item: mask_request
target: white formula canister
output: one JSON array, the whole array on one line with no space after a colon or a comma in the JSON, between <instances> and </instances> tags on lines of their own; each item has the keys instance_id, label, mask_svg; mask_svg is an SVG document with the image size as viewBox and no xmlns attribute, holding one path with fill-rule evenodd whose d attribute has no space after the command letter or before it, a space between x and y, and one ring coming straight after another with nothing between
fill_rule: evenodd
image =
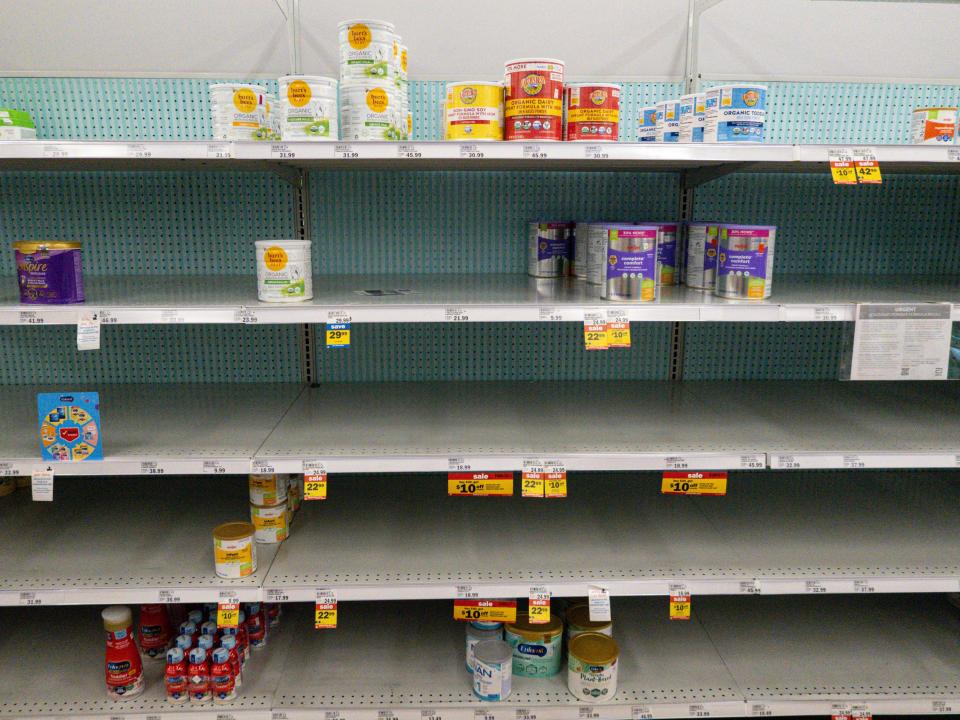
<instances>
[{"instance_id":1,"label":"white formula canister","mask_svg":"<svg viewBox=\"0 0 960 720\"><path fill-rule=\"evenodd\" d=\"M474 652L477 644L487 640L503 640L503 627L502 623L492 623L493 627L485 626L492 624L488 623L481 624L473 622L469 622L466 627L465 662L467 671L472 674L474 672L475 658Z\"/></svg>"},{"instance_id":2,"label":"white formula canister","mask_svg":"<svg viewBox=\"0 0 960 720\"><path fill-rule=\"evenodd\" d=\"M774 250L776 233L776 226L742 225L725 224L720 226L718 246L719 251L715 292L720 297L747 299L768 299L772 294Z\"/></svg>"},{"instance_id":3,"label":"white formula canister","mask_svg":"<svg viewBox=\"0 0 960 720\"><path fill-rule=\"evenodd\" d=\"M679 142L686 143L702 143L704 138L705 116L705 107L706 93L695 93L680 97L680 119Z\"/></svg>"},{"instance_id":4,"label":"white formula canister","mask_svg":"<svg viewBox=\"0 0 960 720\"><path fill-rule=\"evenodd\" d=\"M398 141L401 136L402 109L399 95L393 82L342 82L340 89L340 137L345 140L361 140Z\"/></svg>"},{"instance_id":5,"label":"white formula canister","mask_svg":"<svg viewBox=\"0 0 960 720\"><path fill-rule=\"evenodd\" d=\"M718 223L696 222L686 223L686 262L684 268L684 282L688 287L704 290L714 290L716 282L716 274L718 254L718 241L719 227Z\"/></svg>"},{"instance_id":6,"label":"white formula canister","mask_svg":"<svg viewBox=\"0 0 960 720\"><path fill-rule=\"evenodd\" d=\"M473 685L474 693L480 700L489 701L501 701L509 697L512 687L512 651L509 645L501 640L485 640L476 644L474 650L475 661L473 677Z\"/></svg>"},{"instance_id":7,"label":"white formula canister","mask_svg":"<svg viewBox=\"0 0 960 720\"><path fill-rule=\"evenodd\" d=\"M289 519L287 502L283 502L277 505L269 506L250 505L250 516L255 529L254 539L258 544L276 544L287 538L289 527L288 523Z\"/></svg>"},{"instance_id":8,"label":"white formula canister","mask_svg":"<svg viewBox=\"0 0 960 720\"><path fill-rule=\"evenodd\" d=\"M915 109L912 114L911 133L911 143L916 144L933 144L938 145L954 143L957 133L958 107L930 107Z\"/></svg>"},{"instance_id":9,"label":"white formula canister","mask_svg":"<svg viewBox=\"0 0 960 720\"><path fill-rule=\"evenodd\" d=\"M279 106L276 113L278 118L283 139L289 141L334 141L338 139L338 82L330 77L301 75L288 75L279 78Z\"/></svg>"},{"instance_id":10,"label":"white formula canister","mask_svg":"<svg viewBox=\"0 0 960 720\"><path fill-rule=\"evenodd\" d=\"M585 222L575 222L573 228L573 264L571 270L572 274L577 278L586 279L589 265L588 260L588 253L589 239L591 223Z\"/></svg>"},{"instance_id":11,"label":"white formula canister","mask_svg":"<svg viewBox=\"0 0 960 720\"><path fill-rule=\"evenodd\" d=\"M556 278L568 274L571 261L571 223L566 220L556 222L530 222L528 230L528 276L544 278Z\"/></svg>"},{"instance_id":12,"label":"white formula canister","mask_svg":"<svg viewBox=\"0 0 960 720\"><path fill-rule=\"evenodd\" d=\"M568 689L579 701L591 703L607 702L617 693L619 647L613 638L604 634L589 632L578 635L569 642L568 649Z\"/></svg>"},{"instance_id":13,"label":"white formula canister","mask_svg":"<svg viewBox=\"0 0 960 720\"><path fill-rule=\"evenodd\" d=\"M655 142L657 130L657 106L642 107L639 112L638 131L638 141L642 143L645 142Z\"/></svg>"},{"instance_id":14,"label":"white formula canister","mask_svg":"<svg viewBox=\"0 0 960 720\"><path fill-rule=\"evenodd\" d=\"M219 525L213 531L215 570L217 577L228 579L237 579L249 576L256 572L257 566L257 560L256 549L253 541L255 529L251 523L243 522L231 522Z\"/></svg>"},{"instance_id":15,"label":"white formula canister","mask_svg":"<svg viewBox=\"0 0 960 720\"><path fill-rule=\"evenodd\" d=\"M249 499L251 504L262 506L275 506L287 501L288 490L286 475L273 473L275 474L248 474Z\"/></svg>"},{"instance_id":16,"label":"white formula canister","mask_svg":"<svg viewBox=\"0 0 960 720\"><path fill-rule=\"evenodd\" d=\"M634 225L626 228L613 228L608 230L603 280L601 284L601 298L608 300L643 302L650 302L656 300L657 276L658 272L657 251L660 228L655 225Z\"/></svg>"},{"instance_id":17,"label":"white formula canister","mask_svg":"<svg viewBox=\"0 0 960 720\"><path fill-rule=\"evenodd\" d=\"M679 112L680 102L677 98L660 102L656 104L657 115L656 134L656 142L661 142L672 143L679 142L680 122L680 117Z\"/></svg>"},{"instance_id":18,"label":"white formula canister","mask_svg":"<svg viewBox=\"0 0 960 720\"><path fill-rule=\"evenodd\" d=\"M265 139L266 117L266 91L262 86L246 84L218 83L209 85L213 137L219 140L234 141L257 140Z\"/></svg>"},{"instance_id":19,"label":"white formula canister","mask_svg":"<svg viewBox=\"0 0 960 720\"><path fill-rule=\"evenodd\" d=\"M255 242L257 259L258 296L262 302L296 302L312 298L311 242L304 240L260 240Z\"/></svg>"},{"instance_id":20,"label":"white formula canister","mask_svg":"<svg viewBox=\"0 0 960 720\"><path fill-rule=\"evenodd\" d=\"M602 285L604 277L608 233L611 228L623 228L632 227L632 223L612 222L595 222L590 223L587 236L587 256L586 281L592 285Z\"/></svg>"},{"instance_id":21,"label":"white formula canister","mask_svg":"<svg viewBox=\"0 0 960 720\"><path fill-rule=\"evenodd\" d=\"M678 223L667 223L654 223L658 228L657 251L657 283L662 286L679 285L680 270L678 260Z\"/></svg>"},{"instance_id":22,"label":"white formula canister","mask_svg":"<svg viewBox=\"0 0 960 720\"><path fill-rule=\"evenodd\" d=\"M339 44L339 61L340 77L342 81L372 79L393 81L396 74L397 63L395 59L399 40L392 23L378 20L345 20L338 24Z\"/></svg>"},{"instance_id":23,"label":"white formula canister","mask_svg":"<svg viewBox=\"0 0 960 720\"><path fill-rule=\"evenodd\" d=\"M767 109L767 87L763 85L724 85L711 88L706 91L704 142L712 143L743 142L761 143L764 139L764 132Z\"/></svg>"}]
</instances>

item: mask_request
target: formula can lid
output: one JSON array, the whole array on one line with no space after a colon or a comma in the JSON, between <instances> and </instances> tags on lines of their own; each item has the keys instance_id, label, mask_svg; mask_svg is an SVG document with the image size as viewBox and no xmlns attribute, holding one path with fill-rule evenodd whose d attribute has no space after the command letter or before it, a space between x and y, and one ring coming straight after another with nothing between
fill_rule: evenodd
<instances>
[{"instance_id":1,"label":"formula can lid","mask_svg":"<svg viewBox=\"0 0 960 720\"><path fill-rule=\"evenodd\" d=\"M555 64L563 67L565 66L565 62L561 60L552 58L518 58L516 59L512 59L505 62L505 67L516 64L523 63L540 63Z\"/></svg>"},{"instance_id":2,"label":"formula can lid","mask_svg":"<svg viewBox=\"0 0 960 720\"><path fill-rule=\"evenodd\" d=\"M237 540L252 537L255 532L255 528L252 523L239 521L237 522L231 522L222 524L213 529L213 535L215 539L224 540Z\"/></svg>"},{"instance_id":3,"label":"formula can lid","mask_svg":"<svg viewBox=\"0 0 960 720\"><path fill-rule=\"evenodd\" d=\"M367 26L385 30L396 35L395 25L387 21L372 19L351 19L349 20L343 20L338 23L338 30L341 29L350 27L357 24L362 24Z\"/></svg>"},{"instance_id":4,"label":"formula can lid","mask_svg":"<svg viewBox=\"0 0 960 720\"><path fill-rule=\"evenodd\" d=\"M959 107L953 106L941 106L939 107L926 107L916 108L912 111L915 112L944 111L952 111L957 112Z\"/></svg>"},{"instance_id":5,"label":"formula can lid","mask_svg":"<svg viewBox=\"0 0 960 720\"><path fill-rule=\"evenodd\" d=\"M611 627L612 621L591 621L589 615L589 605L578 605L569 609L567 613L567 622L571 625L585 629L597 629Z\"/></svg>"},{"instance_id":6,"label":"formula can lid","mask_svg":"<svg viewBox=\"0 0 960 720\"><path fill-rule=\"evenodd\" d=\"M56 241L34 240L12 242L12 247L25 254L31 254L41 250L49 250L80 249L81 245L79 241Z\"/></svg>"},{"instance_id":7,"label":"formula can lid","mask_svg":"<svg viewBox=\"0 0 960 720\"><path fill-rule=\"evenodd\" d=\"M534 624L530 622L528 613L518 613L516 621L511 623L506 623L506 631L523 637L532 640L548 639L549 637L558 635L562 633L563 627L562 621L554 614L552 614L548 623Z\"/></svg>"},{"instance_id":8,"label":"formula can lid","mask_svg":"<svg viewBox=\"0 0 960 720\"><path fill-rule=\"evenodd\" d=\"M474 656L477 661L489 664L498 663L507 663L512 661L512 649L507 643L501 640L485 640L476 644L474 648Z\"/></svg>"},{"instance_id":9,"label":"formula can lid","mask_svg":"<svg viewBox=\"0 0 960 720\"><path fill-rule=\"evenodd\" d=\"M503 88L503 82L480 80L465 80L463 81L456 81L447 83L446 88L448 92L452 89L458 87L473 85L485 86Z\"/></svg>"},{"instance_id":10,"label":"formula can lid","mask_svg":"<svg viewBox=\"0 0 960 720\"><path fill-rule=\"evenodd\" d=\"M581 82L577 83L565 83L565 88L582 88L586 87L607 88L621 90L621 85L617 83L587 82Z\"/></svg>"},{"instance_id":11,"label":"formula can lid","mask_svg":"<svg viewBox=\"0 0 960 720\"><path fill-rule=\"evenodd\" d=\"M568 650L570 656L592 665L606 665L616 660L619 655L619 646L612 637L599 633L589 632L577 635L569 641Z\"/></svg>"}]
</instances>

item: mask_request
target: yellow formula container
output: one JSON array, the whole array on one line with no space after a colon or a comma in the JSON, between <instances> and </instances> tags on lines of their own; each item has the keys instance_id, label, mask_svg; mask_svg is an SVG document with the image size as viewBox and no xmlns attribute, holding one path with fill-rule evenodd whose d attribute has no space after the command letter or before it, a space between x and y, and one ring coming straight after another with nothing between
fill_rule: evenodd
<instances>
[{"instance_id":1,"label":"yellow formula container","mask_svg":"<svg viewBox=\"0 0 960 720\"><path fill-rule=\"evenodd\" d=\"M257 566L256 549L254 543L254 537L255 529L253 524L245 522L229 522L217 526L213 532L215 568L218 577L229 579L237 579L249 576L256 572Z\"/></svg>"},{"instance_id":2,"label":"yellow formula container","mask_svg":"<svg viewBox=\"0 0 960 720\"><path fill-rule=\"evenodd\" d=\"M447 140L460 141L498 141L503 139L503 87L502 83L483 81L466 81L448 83L444 114L445 136Z\"/></svg>"}]
</instances>

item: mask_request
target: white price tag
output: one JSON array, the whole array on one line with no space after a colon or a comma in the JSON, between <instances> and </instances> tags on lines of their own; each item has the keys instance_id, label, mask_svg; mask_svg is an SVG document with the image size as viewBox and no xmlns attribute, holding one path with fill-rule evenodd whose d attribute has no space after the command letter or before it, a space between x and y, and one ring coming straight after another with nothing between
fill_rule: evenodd
<instances>
[{"instance_id":1,"label":"white price tag","mask_svg":"<svg viewBox=\"0 0 960 720\"><path fill-rule=\"evenodd\" d=\"M740 457L740 469L766 469L766 459L765 455L759 454L754 455L744 455Z\"/></svg>"},{"instance_id":2,"label":"white price tag","mask_svg":"<svg viewBox=\"0 0 960 720\"><path fill-rule=\"evenodd\" d=\"M813 308L813 317L814 321L839 321L843 320L842 312L839 308L828 306L819 306Z\"/></svg>"},{"instance_id":3,"label":"white price tag","mask_svg":"<svg viewBox=\"0 0 960 720\"><path fill-rule=\"evenodd\" d=\"M588 585L588 603L589 619L593 622L605 622L611 620L610 596L607 588L596 585Z\"/></svg>"},{"instance_id":4,"label":"white price tag","mask_svg":"<svg viewBox=\"0 0 960 720\"><path fill-rule=\"evenodd\" d=\"M34 468L31 474L31 488L33 501L53 501L54 471L50 465L44 467Z\"/></svg>"},{"instance_id":5,"label":"white price tag","mask_svg":"<svg viewBox=\"0 0 960 720\"><path fill-rule=\"evenodd\" d=\"M854 593L876 593L876 588L870 581L864 580L854 580Z\"/></svg>"},{"instance_id":6,"label":"white price tag","mask_svg":"<svg viewBox=\"0 0 960 720\"><path fill-rule=\"evenodd\" d=\"M163 604L178 604L182 602L182 599L179 591L171 590L159 590L157 593L157 602Z\"/></svg>"},{"instance_id":7,"label":"white price tag","mask_svg":"<svg viewBox=\"0 0 960 720\"><path fill-rule=\"evenodd\" d=\"M161 475L165 474L165 470L157 461L142 461L140 464L140 474L149 475Z\"/></svg>"},{"instance_id":8,"label":"white price tag","mask_svg":"<svg viewBox=\"0 0 960 720\"><path fill-rule=\"evenodd\" d=\"M266 601L270 603L279 603L288 602L290 599L290 594L285 590L276 588L266 589Z\"/></svg>"},{"instance_id":9,"label":"white price tag","mask_svg":"<svg viewBox=\"0 0 960 720\"><path fill-rule=\"evenodd\" d=\"M701 704L693 704L688 706L688 713L689 717L694 717L699 718L706 717L710 717L710 714L708 710L706 710L705 706Z\"/></svg>"},{"instance_id":10,"label":"white price tag","mask_svg":"<svg viewBox=\"0 0 960 720\"><path fill-rule=\"evenodd\" d=\"M751 715L755 717L769 717L773 715L773 712L770 706L762 703L751 703Z\"/></svg>"},{"instance_id":11,"label":"white price tag","mask_svg":"<svg viewBox=\"0 0 960 720\"><path fill-rule=\"evenodd\" d=\"M359 158L359 153L353 145L348 143L336 143L334 147L334 157L340 159L355 159Z\"/></svg>"},{"instance_id":12,"label":"white price tag","mask_svg":"<svg viewBox=\"0 0 960 720\"><path fill-rule=\"evenodd\" d=\"M598 720L600 716L597 708L593 706L580 706L578 710L578 720Z\"/></svg>"},{"instance_id":13,"label":"white price tag","mask_svg":"<svg viewBox=\"0 0 960 720\"><path fill-rule=\"evenodd\" d=\"M761 594L761 588L757 579L754 579L746 581L741 581L739 584L740 594L750 594L752 595Z\"/></svg>"},{"instance_id":14,"label":"white price tag","mask_svg":"<svg viewBox=\"0 0 960 720\"><path fill-rule=\"evenodd\" d=\"M144 159L148 159L153 157L153 153L146 144L127 144L127 158Z\"/></svg>"},{"instance_id":15,"label":"white price tag","mask_svg":"<svg viewBox=\"0 0 960 720\"><path fill-rule=\"evenodd\" d=\"M163 309L160 313L160 322L164 324L181 324L185 322L185 319L180 310L174 309Z\"/></svg>"},{"instance_id":16,"label":"white price tag","mask_svg":"<svg viewBox=\"0 0 960 720\"><path fill-rule=\"evenodd\" d=\"M98 311L84 310L80 312L77 325L77 351L96 350L100 349L100 331L101 325Z\"/></svg>"},{"instance_id":17,"label":"white price tag","mask_svg":"<svg viewBox=\"0 0 960 720\"><path fill-rule=\"evenodd\" d=\"M631 706L631 720L651 720L654 716L649 706Z\"/></svg>"},{"instance_id":18,"label":"white price tag","mask_svg":"<svg viewBox=\"0 0 960 720\"><path fill-rule=\"evenodd\" d=\"M458 599L477 599L480 597L479 592L474 589L472 585L457 585L455 588L455 597Z\"/></svg>"},{"instance_id":19,"label":"white price tag","mask_svg":"<svg viewBox=\"0 0 960 720\"><path fill-rule=\"evenodd\" d=\"M213 460L211 461L203 461L203 474L226 474L226 468L221 462Z\"/></svg>"},{"instance_id":20,"label":"white price tag","mask_svg":"<svg viewBox=\"0 0 960 720\"><path fill-rule=\"evenodd\" d=\"M775 467L778 469L797 469L801 468L801 463L794 456L786 455L777 455L775 462Z\"/></svg>"},{"instance_id":21,"label":"white price tag","mask_svg":"<svg viewBox=\"0 0 960 720\"><path fill-rule=\"evenodd\" d=\"M101 325L115 325L119 323L119 317L115 315L113 311L105 310L101 309L99 312L100 316L100 321Z\"/></svg>"},{"instance_id":22,"label":"white price tag","mask_svg":"<svg viewBox=\"0 0 960 720\"><path fill-rule=\"evenodd\" d=\"M43 605L43 598L41 594L34 592L28 592L19 592L19 604L22 606L39 606Z\"/></svg>"},{"instance_id":23,"label":"white price tag","mask_svg":"<svg viewBox=\"0 0 960 720\"><path fill-rule=\"evenodd\" d=\"M37 311L20 311L18 321L20 325L40 325L45 324L45 318Z\"/></svg>"},{"instance_id":24,"label":"white price tag","mask_svg":"<svg viewBox=\"0 0 960 720\"><path fill-rule=\"evenodd\" d=\"M276 471L272 461L262 460L258 459L251 462L251 474L274 474Z\"/></svg>"},{"instance_id":25,"label":"white price tag","mask_svg":"<svg viewBox=\"0 0 960 720\"><path fill-rule=\"evenodd\" d=\"M444 309L444 317L446 322L465 322L469 321L469 315L466 309L461 307L448 307Z\"/></svg>"},{"instance_id":26,"label":"white price tag","mask_svg":"<svg viewBox=\"0 0 960 720\"><path fill-rule=\"evenodd\" d=\"M256 313L250 309L242 307L234 312L234 322L242 324L255 324L259 322L259 319Z\"/></svg>"},{"instance_id":27,"label":"white price tag","mask_svg":"<svg viewBox=\"0 0 960 720\"><path fill-rule=\"evenodd\" d=\"M541 307L538 311L538 316L540 321L558 322L563 320L563 317L561 313L557 308L549 307Z\"/></svg>"},{"instance_id":28,"label":"white price tag","mask_svg":"<svg viewBox=\"0 0 960 720\"><path fill-rule=\"evenodd\" d=\"M866 464L859 455L844 455L842 461L844 469L862 469L866 467Z\"/></svg>"},{"instance_id":29,"label":"white price tag","mask_svg":"<svg viewBox=\"0 0 960 720\"><path fill-rule=\"evenodd\" d=\"M422 152L418 150L415 144L402 143L397 146L397 155L399 158L412 159L418 159L422 157Z\"/></svg>"},{"instance_id":30,"label":"white price tag","mask_svg":"<svg viewBox=\"0 0 960 720\"><path fill-rule=\"evenodd\" d=\"M952 703L945 701L938 701L936 700L931 702L931 713L952 713L953 711Z\"/></svg>"},{"instance_id":31,"label":"white price tag","mask_svg":"<svg viewBox=\"0 0 960 720\"><path fill-rule=\"evenodd\" d=\"M827 591L825 587L822 582L818 581L805 581L805 592L815 594L825 594Z\"/></svg>"},{"instance_id":32,"label":"white price tag","mask_svg":"<svg viewBox=\"0 0 960 720\"><path fill-rule=\"evenodd\" d=\"M296 154L292 147L288 144L282 143L273 143L270 147L270 155L271 159L284 160L291 160L296 158Z\"/></svg>"},{"instance_id":33,"label":"white price tag","mask_svg":"<svg viewBox=\"0 0 960 720\"><path fill-rule=\"evenodd\" d=\"M460 457L452 457L448 459L448 467L450 472L468 472L472 470L471 463L466 458Z\"/></svg>"},{"instance_id":34,"label":"white price tag","mask_svg":"<svg viewBox=\"0 0 960 720\"><path fill-rule=\"evenodd\" d=\"M0 478L9 477L16 477L23 476L25 473L17 466L11 462L0 462Z\"/></svg>"},{"instance_id":35,"label":"white price tag","mask_svg":"<svg viewBox=\"0 0 960 720\"><path fill-rule=\"evenodd\" d=\"M460 157L466 159L483 159L485 156L484 152L479 145L473 144L464 144L460 146Z\"/></svg>"},{"instance_id":36,"label":"white price tag","mask_svg":"<svg viewBox=\"0 0 960 720\"><path fill-rule=\"evenodd\" d=\"M689 461L684 456L669 456L664 459L666 468L673 470L682 470L689 469L690 465Z\"/></svg>"},{"instance_id":37,"label":"white price tag","mask_svg":"<svg viewBox=\"0 0 960 720\"><path fill-rule=\"evenodd\" d=\"M61 158L66 158L70 156L69 150L66 146L50 144L44 144L42 147L42 153L44 158L56 159Z\"/></svg>"},{"instance_id":38,"label":"white price tag","mask_svg":"<svg viewBox=\"0 0 960 720\"><path fill-rule=\"evenodd\" d=\"M596 160L609 159L610 156L609 151L609 147L602 145L586 145L584 148L584 157L587 159L592 159Z\"/></svg>"},{"instance_id":39,"label":"white price tag","mask_svg":"<svg viewBox=\"0 0 960 720\"><path fill-rule=\"evenodd\" d=\"M948 160L955 161L960 161L960 148L948 148L947 153Z\"/></svg>"},{"instance_id":40,"label":"white price tag","mask_svg":"<svg viewBox=\"0 0 960 720\"><path fill-rule=\"evenodd\" d=\"M227 142L221 143L208 143L206 146L206 157L209 159L230 159L233 157L232 144Z\"/></svg>"},{"instance_id":41,"label":"white price tag","mask_svg":"<svg viewBox=\"0 0 960 720\"><path fill-rule=\"evenodd\" d=\"M522 148L522 155L524 159L546 159L548 155L543 146L536 144L524 144Z\"/></svg>"}]
</instances>

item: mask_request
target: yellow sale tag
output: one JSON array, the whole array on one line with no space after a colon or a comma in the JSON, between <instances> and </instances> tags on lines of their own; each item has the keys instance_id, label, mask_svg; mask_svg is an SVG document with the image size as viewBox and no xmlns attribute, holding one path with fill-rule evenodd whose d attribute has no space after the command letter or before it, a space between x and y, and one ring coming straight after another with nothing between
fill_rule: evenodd
<instances>
[{"instance_id":1,"label":"yellow sale tag","mask_svg":"<svg viewBox=\"0 0 960 720\"><path fill-rule=\"evenodd\" d=\"M218 603L217 610L217 624L218 628L238 628L240 603L230 603Z\"/></svg>"},{"instance_id":2,"label":"yellow sale tag","mask_svg":"<svg viewBox=\"0 0 960 720\"><path fill-rule=\"evenodd\" d=\"M351 325L348 321L338 323L327 323L326 328L326 346L329 348L345 348L350 346Z\"/></svg>"},{"instance_id":3,"label":"yellow sale tag","mask_svg":"<svg viewBox=\"0 0 960 720\"><path fill-rule=\"evenodd\" d=\"M629 322L612 322L607 325L607 330L608 346L611 348L631 348L630 327Z\"/></svg>"},{"instance_id":4,"label":"yellow sale tag","mask_svg":"<svg viewBox=\"0 0 960 720\"><path fill-rule=\"evenodd\" d=\"M550 592L544 587L530 587L528 602L528 616L531 624L546 624L550 622Z\"/></svg>"},{"instance_id":5,"label":"yellow sale tag","mask_svg":"<svg viewBox=\"0 0 960 720\"><path fill-rule=\"evenodd\" d=\"M584 328L584 341L586 350L607 350L609 346L607 327L606 323L590 324L589 321L585 321Z\"/></svg>"},{"instance_id":6,"label":"yellow sale tag","mask_svg":"<svg viewBox=\"0 0 960 720\"><path fill-rule=\"evenodd\" d=\"M544 498L545 475L543 467L536 463L529 463L525 461L521 479L521 491L522 497L533 497Z\"/></svg>"},{"instance_id":7,"label":"yellow sale tag","mask_svg":"<svg viewBox=\"0 0 960 720\"><path fill-rule=\"evenodd\" d=\"M448 473L448 495L453 496L513 496L513 472L473 473Z\"/></svg>"},{"instance_id":8,"label":"yellow sale tag","mask_svg":"<svg viewBox=\"0 0 960 720\"><path fill-rule=\"evenodd\" d=\"M717 472L696 471L692 472L663 472L661 490L662 494L703 495L716 495L721 496L726 494L728 474L727 472Z\"/></svg>"},{"instance_id":9,"label":"yellow sale tag","mask_svg":"<svg viewBox=\"0 0 960 720\"><path fill-rule=\"evenodd\" d=\"M304 501L327 500L327 476L325 472L314 474L304 474Z\"/></svg>"},{"instance_id":10,"label":"yellow sale tag","mask_svg":"<svg viewBox=\"0 0 960 720\"><path fill-rule=\"evenodd\" d=\"M858 160L855 164L855 168L857 180L862 184L882 184L882 178L879 163L874 160Z\"/></svg>"},{"instance_id":11,"label":"yellow sale tag","mask_svg":"<svg viewBox=\"0 0 960 720\"><path fill-rule=\"evenodd\" d=\"M691 614L691 600L689 594L671 594L670 599L669 616L671 620L690 620Z\"/></svg>"},{"instance_id":12,"label":"yellow sale tag","mask_svg":"<svg viewBox=\"0 0 960 720\"><path fill-rule=\"evenodd\" d=\"M830 161L831 174L834 184L857 184L857 175L852 161Z\"/></svg>"},{"instance_id":13,"label":"yellow sale tag","mask_svg":"<svg viewBox=\"0 0 960 720\"><path fill-rule=\"evenodd\" d=\"M502 600L458 599L454 601L453 616L455 620L466 621L516 622L516 601Z\"/></svg>"},{"instance_id":14,"label":"yellow sale tag","mask_svg":"<svg viewBox=\"0 0 960 720\"><path fill-rule=\"evenodd\" d=\"M544 496L547 498L565 498L567 495L567 475L565 470L561 467L551 467L547 469L544 481Z\"/></svg>"},{"instance_id":15,"label":"yellow sale tag","mask_svg":"<svg viewBox=\"0 0 960 720\"><path fill-rule=\"evenodd\" d=\"M325 602L316 601L315 608L315 629L335 629L337 625L337 603L334 599L331 603L328 597Z\"/></svg>"}]
</instances>

